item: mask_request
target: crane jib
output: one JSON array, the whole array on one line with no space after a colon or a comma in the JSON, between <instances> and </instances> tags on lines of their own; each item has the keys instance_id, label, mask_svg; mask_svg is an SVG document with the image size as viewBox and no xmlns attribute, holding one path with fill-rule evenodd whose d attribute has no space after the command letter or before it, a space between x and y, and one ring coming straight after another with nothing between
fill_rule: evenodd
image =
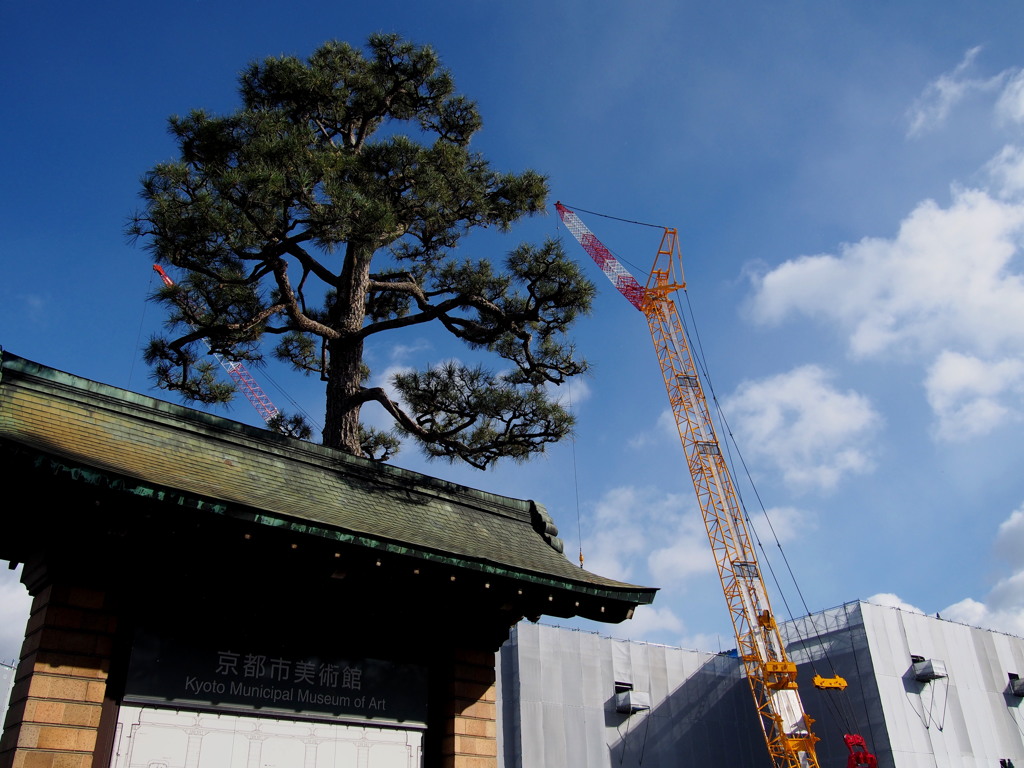
<instances>
[{"instance_id":1,"label":"crane jib","mask_svg":"<svg viewBox=\"0 0 1024 768\"><path fill-rule=\"evenodd\" d=\"M556 208L563 222L577 240L615 287L633 306L642 311L647 291L622 265L611 252L583 223L575 213L560 203L556 203Z\"/></svg>"}]
</instances>

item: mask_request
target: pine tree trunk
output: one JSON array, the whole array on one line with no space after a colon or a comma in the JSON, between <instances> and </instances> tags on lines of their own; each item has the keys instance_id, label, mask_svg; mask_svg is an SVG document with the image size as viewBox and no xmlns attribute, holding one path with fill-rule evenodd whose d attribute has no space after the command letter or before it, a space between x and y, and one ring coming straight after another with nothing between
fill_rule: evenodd
<instances>
[{"instance_id":1,"label":"pine tree trunk","mask_svg":"<svg viewBox=\"0 0 1024 768\"><path fill-rule=\"evenodd\" d=\"M323 435L323 444L357 456L362 455L359 431L360 401L358 397L362 387L363 338L357 336L364 323L369 274L374 248L365 244L360 245L350 242L347 247L343 267L337 288L337 300L331 312L331 324L342 334L328 343L329 362L326 401L325 425Z\"/></svg>"},{"instance_id":2,"label":"pine tree trunk","mask_svg":"<svg viewBox=\"0 0 1024 768\"><path fill-rule=\"evenodd\" d=\"M355 399L361 389L361 366L363 346L362 341L343 340L331 341L328 348L330 365L327 384L325 426L323 433L323 444L354 455L362 455L359 432L360 420L360 404Z\"/></svg>"}]
</instances>

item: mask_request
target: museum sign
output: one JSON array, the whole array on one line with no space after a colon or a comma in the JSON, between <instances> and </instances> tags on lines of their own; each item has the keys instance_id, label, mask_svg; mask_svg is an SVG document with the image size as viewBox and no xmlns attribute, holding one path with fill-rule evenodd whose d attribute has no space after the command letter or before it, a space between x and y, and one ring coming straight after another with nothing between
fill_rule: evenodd
<instances>
[{"instance_id":1,"label":"museum sign","mask_svg":"<svg viewBox=\"0 0 1024 768\"><path fill-rule=\"evenodd\" d=\"M299 718L378 722L417 728L425 727L427 712L427 673L425 667L369 658L353 658L278 651L227 644L208 646L179 639L141 632L135 636L124 698L125 703L291 716Z\"/></svg>"}]
</instances>

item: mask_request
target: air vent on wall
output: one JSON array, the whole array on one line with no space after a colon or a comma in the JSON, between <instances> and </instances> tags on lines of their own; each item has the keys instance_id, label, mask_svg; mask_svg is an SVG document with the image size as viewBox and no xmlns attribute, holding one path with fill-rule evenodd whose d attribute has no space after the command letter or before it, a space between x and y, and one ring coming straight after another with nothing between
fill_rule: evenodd
<instances>
[{"instance_id":1,"label":"air vent on wall","mask_svg":"<svg viewBox=\"0 0 1024 768\"><path fill-rule=\"evenodd\" d=\"M617 712L623 714L631 715L637 712L650 709L650 696L648 692L634 691L631 683L615 681L615 707Z\"/></svg>"},{"instance_id":2,"label":"air vent on wall","mask_svg":"<svg viewBox=\"0 0 1024 768\"><path fill-rule=\"evenodd\" d=\"M936 659L928 659L918 656L912 656L914 675L916 680L920 682L929 682L937 679L946 678L947 674L944 661Z\"/></svg>"},{"instance_id":3,"label":"air vent on wall","mask_svg":"<svg viewBox=\"0 0 1024 768\"><path fill-rule=\"evenodd\" d=\"M1009 691L1013 696L1024 698L1024 680L1020 679L1019 675L1015 673L1008 673L1009 681Z\"/></svg>"}]
</instances>

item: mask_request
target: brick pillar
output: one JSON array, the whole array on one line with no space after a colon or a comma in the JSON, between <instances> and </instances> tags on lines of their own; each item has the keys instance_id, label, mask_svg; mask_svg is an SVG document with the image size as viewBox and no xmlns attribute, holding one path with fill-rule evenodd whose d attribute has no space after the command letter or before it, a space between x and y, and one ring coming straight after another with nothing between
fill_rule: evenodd
<instances>
[{"instance_id":1,"label":"brick pillar","mask_svg":"<svg viewBox=\"0 0 1024 768\"><path fill-rule=\"evenodd\" d=\"M106 608L104 592L58 584L44 587L35 595L0 748L0 768L92 768L112 651L116 617Z\"/></svg>"},{"instance_id":2,"label":"brick pillar","mask_svg":"<svg viewBox=\"0 0 1024 768\"><path fill-rule=\"evenodd\" d=\"M497 768L495 654L479 651L457 650L454 655L448 712L446 712L446 728L442 751L442 768Z\"/></svg>"}]
</instances>

